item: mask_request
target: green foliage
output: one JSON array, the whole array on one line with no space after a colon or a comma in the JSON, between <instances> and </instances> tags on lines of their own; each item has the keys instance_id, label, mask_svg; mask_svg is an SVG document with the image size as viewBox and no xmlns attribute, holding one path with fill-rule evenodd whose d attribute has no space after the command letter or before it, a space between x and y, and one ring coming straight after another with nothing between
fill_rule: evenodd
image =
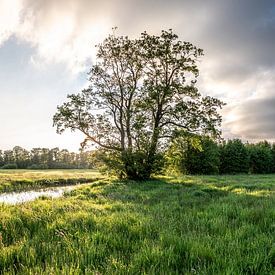
<instances>
[{"instance_id":1,"label":"green foliage","mask_svg":"<svg viewBox=\"0 0 275 275\"><path fill-rule=\"evenodd\" d=\"M28 169L36 170L49 169L49 167L45 164L33 164L29 166Z\"/></svg>"},{"instance_id":2,"label":"green foliage","mask_svg":"<svg viewBox=\"0 0 275 275\"><path fill-rule=\"evenodd\" d=\"M229 140L220 144L216 142L208 136L191 135L180 131L165 154L165 169L167 174L175 175L180 174L215 174L219 173L224 174L252 173L259 174L275 172L275 145L271 144L266 141L260 142L256 144L242 143L240 139Z\"/></svg>"},{"instance_id":3,"label":"green foliage","mask_svg":"<svg viewBox=\"0 0 275 275\"><path fill-rule=\"evenodd\" d=\"M205 136L193 135L182 133L174 139L172 145L169 149L166 154L166 171L170 174L180 173L181 174L215 174L219 173L220 158L218 145L214 140L209 137Z\"/></svg>"},{"instance_id":4,"label":"green foliage","mask_svg":"<svg viewBox=\"0 0 275 275\"><path fill-rule=\"evenodd\" d=\"M111 181L107 179L87 186L76 189L61 199L55 200L47 198L39 199L34 202L13 206L0 205L0 274L206 274L273 274L275 266L274 246L275 238L274 224L275 192L275 179L273 175L247 175L230 176L188 176L166 179L159 179L137 183L130 181Z\"/></svg>"},{"instance_id":5,"label":"green foliage","mask_svg":"<svg viewBox=\"0 0 275 275\"><path fill-rule=\"evenodd\" d=\"M148 166L146 163L146 157L147 157L145 153L140 151L138 152L125 152L122 156L122 162L124 166L123 169L125 172L125 176L130 179L146 179L149 177L148 172ZM151 174L155 173L160 174L164 165L164 161L163 154L159 153L156 153L152 165L150 165L150 170Z\"/></svg>"},{"instance_id":6,"label":"green foliage","mask_svg":"<svg viewBox=\"0 0 275 275\"><path fill-rule=\"evenodd\" d=\"M4 165L0 168L3 169L17 169L18 168L16 163L8 163Z\"/></svg>"},{"instance_id":7,"label":"green foliage","mask_svg":"<svg viewBox=\"0 0 275 275\"><path fill-rule=\"evenodd\" d=\"M183 169L186 168L182 165L183 153L185 150L185 143L178 139L174 139L167 151L166 150L165 157L165 173L168 175L177 175L186 174L186 170Z\"/></svg>"},{"instance_id":8,"label":"green foliage","mask_svg":"<svg viewBox=\"0 0 275 275\"><path fill-rule=\"evenodd\" d=\"M146 160L146 156L144 152L138 151L140 152L130 152L124 151L122 157L119 152L108 150L104 150L100 149L102 150L98 150L97 157L98 161L101 163L100 167L100 171L106 175L115 175L120 178L137 179L139 180L148 178L148 173L147 168L145 160ZM151 172L153 173L160 174L162 169L164 166L164 159L163 154L157 153L153 164Z\"/></svg>"},{"instance_id":9,"label":"green foliage","mask_svg":"<svg viewBox=\"0 0 275 275\"><path fill-rule=\"evenodd\" d=\"M200 148L196 147L192 143L188 142L187 146L187 150L185 152L183 161L183 165L188 174L219 174L220 156L219 149L217 144L213 140L208 137L199 137Z\"/></svg>"},{"instance_id":10,"label":"green foliage","mask_svg":"<svg viewBox=\"0 0 275 275\"><path fill-rule=\"evenodd\" d=\"M25 149L19 146L15 146L12 151L12 156L14 159L14 161L19 169L23 169L28 167L30 163L30 153Z\"/></svg>"},{"instance_id":11,"label":"green foliage","mask_svg":"<svg viewBox=\"0 0 275 275\"><path fill-rule=\"evenodd\" d=\"M247 146L249 154L249 160L250 172L253 173L270 173L273 169L273 164L274 166L271 148L271 145L266 142L262 142L255 144L251 144Z\"/></svg>"},{"instance_id":12,"label":"green foliage","mask_svg":"<svg viewBox=\"0 0 275 275\"><path fill-rule=\"evenodd\" d=\"M109 167L114 168L113 156L116 156L118 174L133 179L142 179L149 178L156 170L160 171L158 155L168 148L175 131L183 129L187 132L209 134L217 137L220 133L219 128L221 121L221 116L217 113L223 104L220 100L208 96L204 98L195 86L199 72L197 64L198 59L203 55L202 50L188 42L180 41L177 35L170 30L164 31L158 36L142 33L140 38L133 39L111 35L98 45L97 60L89 72L90 86L78 94L68 95L68 101L59 106L53 120L59 134L68 129L82 132L86 138L82 145L84 146L90 142L114 153L106 163Z\"/></svg>"},{"instance_id":13,"label":"green foliage","mask_svg":"<svg viewBox=\"0 0 275 275\"><path fill-rule=\"evenodd\" d=\"M97 153L96 158L101 164L99 167L100 172L104 174L105 175L116 175L120 178L124 178L125 174L122 172L126 169L124 169L124 165L121 159L120 154L119 152L110 150L99 149Z\"/></svg>"},{"instance_id":14,"label":"green foliage","mask_svg":"<svg viewBox=\"0 0 275 275\"><path fill-rule=\"evenodd\" d=\"M4 164L3 152L4 151L0 150L0 167L4 165L5 163Z\"/></svg>"},{"instance_id":15,"label":"green foliage","mask_svg":"<svg viewBox=\"0 0 275 275\"><path fill-rule=\"evenodd\" d=\"M147 179L149 175L148 174L148 166L146 162L146 157L147 159L146 153L141 151L132 152L128 151L123 151L121 159L124 166L125 175L130 179Z\"/></svg>"},{"instance_id":16,"label":"green foliage","mask_svg":"<svg viewBox=\"0 0 275 275\"><path fill-rule=\"evenodd\" d=\"M220 146L221 164L221 168L220 166L221 173L227 174L242 173L248 173L249 169L249 156L248 151L246 147L242 142L240 139L232 139L234 140L229 140L225 143L224 143Z\"/></svg>"},{"instance_id":17,"label":"green foliage","mask_svg":"<svg viewBox=\"0 0 275 275\"><path fill-rule=\"evenodd\" d=\"M272 162L271 172L274 173L275 173L275 143L274 143L270 146L271 148Z\"/></svg>"}]
</instances>

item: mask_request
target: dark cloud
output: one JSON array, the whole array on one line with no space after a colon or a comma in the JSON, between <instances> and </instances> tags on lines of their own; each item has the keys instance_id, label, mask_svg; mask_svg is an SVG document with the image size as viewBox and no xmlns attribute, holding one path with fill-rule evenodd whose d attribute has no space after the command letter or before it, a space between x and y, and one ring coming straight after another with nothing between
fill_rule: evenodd
<instances>
[{"instance_id":1,"label":"dark cloud","mask_svg":"<svg viewBox=\"0 0 275 275\"><path fill-rule=\"evenodd\" d=\"M273 54L275 42L275 2L271 1L245 0L241 1L235 0L229 1L223 0L193 1L164 1L166 0L154 1L151 0L147 1L117 1L118 4L112 14L114 22L119 26L123 33L133 33L136 35L144 30L156 32L163 28L172 28L179 34L182 39L190 41L204 49L205 53L202 66L206 71L202 71L202 76L206 76L216 82L220 81L232 83L238 83L243 82L252 77L261 70L267 70L275 65L275 55ZM206 69L204 64L207 64Z\"/></svg>"},{"instance_id":2,"label":"dark cloud","mask_svg":"<svg viewBox=\"0 0 275 275\"><path fill-rule=\"evenodd\" d=\"M207 11L213 19L208 21L202 29L203 31L194 35L206 52L206 59L210 61L213 65L213 69L208 74L215 80L230 81L243 81L247 78L249 78L259 69L267 69L275 64L275 55L272 54L275 43L275 34L274 13L272 9L275 5L274 1L216 1L216 4L212 6Z\"/></svg>"}]
</instances>

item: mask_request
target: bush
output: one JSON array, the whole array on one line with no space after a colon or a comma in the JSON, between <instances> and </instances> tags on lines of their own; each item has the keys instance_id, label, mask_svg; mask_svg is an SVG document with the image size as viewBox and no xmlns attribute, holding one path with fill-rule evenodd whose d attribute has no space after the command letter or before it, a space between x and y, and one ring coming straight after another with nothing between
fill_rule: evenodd
<instances>
[{"instance_id":1,"label":"bush","mask_svg":"<svg viewBox=\"0 0 275 275\"><path fill-rule=\"evenodd\" d=\"M220 159L219 156L219 149L217 145L213 140L208 137L200 137L199 140L200 147L193 146L190 143L185 153L184 165L186 170L188 174L218 174L219 172Z\"/></svg>"},{"instance_id":2,"label":"bush","mask_svg":"<svg viewBox=\"0 0 275 275\"><path fill-rule=\"evenodd\" d=\"M229 140L228 142L221 145L220 150L221 167L220 168L221 173L228 174L244 173L248 173L249 169L249 157L248 150L245 145L244 145L240 139L232 139L234 140Z\"/></svg>"},{"instance_id":3,"label":"bush","mask_svg":"<svg viewBox=\"0 0 275 275\"><path fill-rule=\"evenodd\" d=\"M32 164L32 165L28 167L28 169L39 170L48 169L48 165L46 164Z\"/></svg>"},{"instance_id":4,"label":"bush","mask_svg":"<svg viewBox=\"0 0 275 275\"><path fill-rule=\"evenodd\" d=\"M193 135L184 135L184 134L175 138L171 146L168 150L165 155L166 163L166 172L169 174L179 174L177 173L186 174L215 174L219 173L219 166L220 162L219 153L219 149L217 143L209 137L205 136Z\"/></svg>"},{"instance_id":5,"label":"bush","mask_svg":"<svg viewBox=\"0 0 275 275\"><path fill-rule=\"evenodd\" d=\"M145 152L138 151L136 152L128 152L126 151L122 153L117 152L113 152L109 150L100 150L100 155L99 153L97 157L101 165L98 169L102 172L111 175L116 175L120 178L125 178L139 180L143 180L149 177L148 171L151 171L151 173L161 173L164 165L164 158L161 153L157 153L152 161L149 166L146 162L147 156Z\"/></svg>"},{"instance_id":6,"label":"bush","mask_svg":"<svg viewBox=\"0 0 275 275\"><path fill-rule=\"evenodd\" d=\"M272 164L273 158L272 154L271 147L267 142L261 142L257 144L251 144L247 146L249 154L249 160L250 172L253 173L268 173L272 172Z\"/></svg>"},{"instance_id":7,"label":"bush","mask_svg":"<svg viewBox=\"0 0 275 275\"><path fill-rule=\"evenodd\" d=\"M13 163L9 163L7 164L6 164L0 168L4 169L18 169L17 164Z\"/></svg>"}]
</instances>

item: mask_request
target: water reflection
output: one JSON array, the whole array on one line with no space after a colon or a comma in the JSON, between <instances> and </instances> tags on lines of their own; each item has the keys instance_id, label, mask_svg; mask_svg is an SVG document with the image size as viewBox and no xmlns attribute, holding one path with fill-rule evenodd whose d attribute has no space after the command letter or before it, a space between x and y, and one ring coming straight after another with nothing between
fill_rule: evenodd
<instances>
[{"instance_id":1,"label":"water reflection","mask_svg":"<svg viewBox=\"0 0 275 275\"><path fill-rule=\"evenodd\" d=\"M56 198L60 197L65 193L63 192L69 191L75 188L77 186L62 186L64 187L59 187L49 188L32 191L15 192L9 193L0 194L0 203L11 204L16 204L23 203L25 202L34 200L42 196L48 196L46 197Z\"/></svg>"}]
</instances>

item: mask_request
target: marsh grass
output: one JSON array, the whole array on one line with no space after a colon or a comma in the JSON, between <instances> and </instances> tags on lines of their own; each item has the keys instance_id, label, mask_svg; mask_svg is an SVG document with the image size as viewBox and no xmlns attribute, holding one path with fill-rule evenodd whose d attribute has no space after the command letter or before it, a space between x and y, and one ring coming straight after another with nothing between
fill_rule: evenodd
<instances>
[{"instance_id":1,"label":"marsh grass","mask_svg":"<svg viewBox=\"0 0 275 275\"><path fill-rule=\"evenodd\" d=\"M55 200L45 198L18 206L0 206L0 269L2 274L275 274L275 175L267 176L223 176L164 178L143 182L108 180L104 179L71 191L64 198Z\"/></svg>"}]
</instances>

